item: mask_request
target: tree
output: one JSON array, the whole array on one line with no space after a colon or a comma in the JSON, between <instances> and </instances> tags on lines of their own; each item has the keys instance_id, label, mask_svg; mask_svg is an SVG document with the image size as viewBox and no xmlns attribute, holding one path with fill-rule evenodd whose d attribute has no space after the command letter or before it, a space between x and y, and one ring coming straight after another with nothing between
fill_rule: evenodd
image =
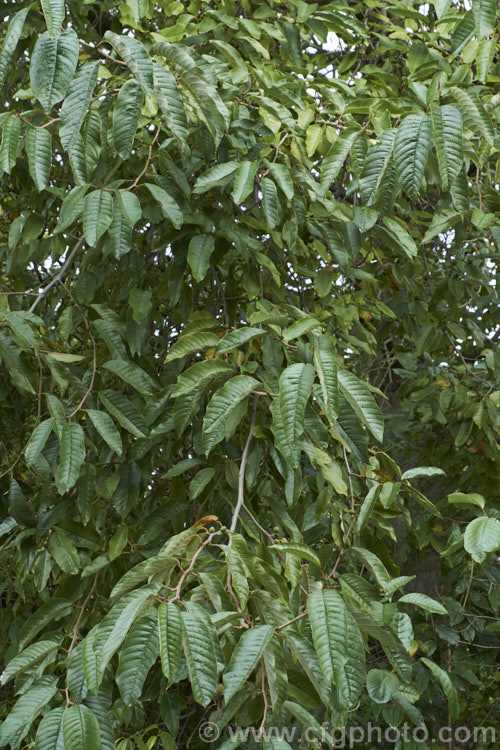
<instances>
[{"instance_id":1,"label":"tree","mask_svg":"<svg viewBox=\"0 0 500 750\"><path fill-rule=\"evenodd\" d=\"M1 224L0 366L2 399L1 640L2 675L0 747L50 749L211 748L333 746L341 733L380 729L379 746L451 748L465 739L480 748L494 748L499 706L498 673L500 507L498 501L500 420L498 262L500 244L498 51L494 0L368 2L200 2L42 0L31 4L4 1L0 72L6 107L0 116Z\"/></svg>"}]
</instances>

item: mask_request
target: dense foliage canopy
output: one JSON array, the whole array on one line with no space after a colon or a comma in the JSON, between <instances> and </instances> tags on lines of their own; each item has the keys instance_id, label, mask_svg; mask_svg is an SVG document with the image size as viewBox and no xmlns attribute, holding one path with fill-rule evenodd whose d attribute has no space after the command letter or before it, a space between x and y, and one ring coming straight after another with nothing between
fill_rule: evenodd
<instances>
[{"instance_id":1,"label":"dense foliage canopy","mask_svg":"<svg viewBox=\"0 0 500 750\"><path fill-rule=\"evenodd\" d=\"M2 444L0 543L0 663L0 747L62 750L262 747L266 750L335 745L335 733L378 727L384 736L358 746L408 748L495 747L500 735L499 647L500 315L498 294L500 238L500 77L495 0L365 0L245 0L3 1L0 76L4 105L0 117L0 376Z\"/></svg>"}]
</instances>

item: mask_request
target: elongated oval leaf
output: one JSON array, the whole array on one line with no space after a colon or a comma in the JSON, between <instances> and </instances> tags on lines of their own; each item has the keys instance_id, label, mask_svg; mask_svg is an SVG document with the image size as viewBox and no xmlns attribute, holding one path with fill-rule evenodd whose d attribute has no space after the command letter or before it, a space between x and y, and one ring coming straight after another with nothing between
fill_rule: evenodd
<instances>
[{"instance_id":1,"label":"elongated oval leaf","mask_svg":"<svg viewBox=\"0 0 500 750\"><path fill-rule=\"evenodd\" d=\"M3 685L44 658L53 651L59 647L58 643L51 640L41 640L29 646L8 662L1 676L1 682Z\"/></svg>"},{"instance_id":2,"label":"elongated oval leaf","mask_svg":"<svg viewBox=\"0 0 500 750\"><path fill-rule=\"evenodd\" d=\"M215 347L219 344L219 339L216 335L210 332L195 332L182 335L170 348L165 361L168 362L178 358L187 356L204 349Z\"/></svg>"},{"instance_id":3,"label":"elongated oval leaf","mask_svg":"<svg viewBox=\"0 0 500 750\"><path fill-rule=\"evenodd\" d=\"M296 449L304 429L304 415L306 405L311 393L315 374L314 367L310 364L297 363L287 367L280 377L279 386L279 410L281 415L285 439L289 446L290 452L295 454Z\"/></svg>"},{"instance_id":4,"label":"elongated oval leaf","mask_svg":"<svg viewBox=\"0 0 500 750\"><path fill-rule=\"evenodd\" d=\"M266 177L261 179L262 199L262 207L269 229L274 229L278 223L279 211L279 203L276 185L274 181Z\"/></svg>"},{"instance_id":5,"label":"elongated oval leaf","mask_svg":"<svg viewBox=\"0 0 500 750\"><path fill-rule=\"evenodd\" d=\"M258 163L249 161L241 161L235 176L234 186L232 196L235 203L240 204L244 202L247 197L251 194L253 190L255 177L258 167Z\"/></svg>"},{"instance_id":6,"label":"elongated oval leaf","mask_svg":"<svg viewBox=\"0 0 500 750\"><path fill-rule=\"evenodd\" d=\"M276 163L271 163L269 166L270 174L278 186L282 191L288 200L292 199L294 195L294 185L288 167L284 165Z\"/></svg>"},{"instance_id":7,"label":"elongated oval leaf","mask_svg":"<svg viewBox=\"0 0 500 750\"><path fill-rule=\"evenodd\" d=\"M48 32L51 38L52 38L58 35L65 17L65 13L64 0L41 0L42 9L45 19Z\"/></svg>"},{"instance_id":8,"label":"elongated oval leaf","mask_svg":"<svg viewBox=\"0 0 500 750\"><path fill-rule=\"evenodd\" d=\"M452 682L448 673L428 658L422 657L421 662L425 664L432 673L439 681L447 697L451 716L454 720L459 716L460 709L457 690Z\"/></svg>"},{"instance_id":9,"label":"elongated oval leaf","mask_svg":"<svg viewBox=\"0 0 500 750\"><path fill-rule=\"evenodd\" d=\"M211 632L202 619L190 612L182 612L183 636L183 647L186 658L190 680L193 691L193 696L197 703L206 706L211 702L217 688L218 678L217 658Z\"/></svg>"},{"instance_id":10,"label":"elongated oval leaf","mask_svg":"<svg viewBox=\"0 0 500 750\"><path fill-rule=\"evenodd\" d=\"M120 435L111 418L107 413L98 410L88 409L87 413L99 434L109 446L114 451L120 456L122 452L122 443Z\"/></svg>"},{"instance_id":11,"label":"elongated oval leaf","mask_svg":"<svg viewBox=\"0 0 500 750\"><path fill-rule=\"evenodd\" d=\"M150 57L143 44L136 37L120 35L108 30L104 33L104 38L109 41L118 52L134 76L140 84L144 92L147 96L151 96L153 89L153 65Z\"/></svg>"},{"instance_id":12,"label":"elongated oval leaf","mask_svg":"<svg viewBox=\"0 0 500 750\"><path fill-rule=\"evenodd\" d=\"M372 205L376 200L379 189L387 179L387 176L391 169L391 162L396 132L395 130L386 130L380 136L380 143L370 147L366 155L361 176L359 183L360 194L365 205Z\"/></svg>"},{"instance_id":13,"label":"elongated oval leaf","mask_svg":"<svg viewBox=\"0 0 500 750\"><path fill-rule=\"evenodd\" d=\"M151 194L160 205L164 216L170 220L175 229L179 229L183 223L183 214L177 202L163 189L154 184L146 183L146 186Z\"/></svg>"},{"instance_id":14,"label":"elongated oval leaf","mask_svg":"<svg viewBox=\"0 0 500 750\"><path fill-rule=\"evenodd\" d=\"M249 326L249 327L237 329L226 334L220 341L216 348L216 353L219 354L225 353L246 343L253 338L257 336L261 336L266 333L263 329L255 328Z\"/></svg>"},{"instance_id":15,"label":"elongated oval leaf","mask_svg":"<svg viewBox=\"0 0 500 750\"><path fill-rule=\"evenodd\" d=\"M402 122L397 131L394 146L394 157L397 175L403 189L411 200L415 199L419 191L425 168L431 143L431 121L427 115L409 115Z\"/></svg>"},{"instance_id":16,"label":"elongated oval leaf","mask_svg":"<svg viewBox=\"0 0 500 750\"><path fill-rule=\"evenodd\" d=\"M493 127L491 119L478 96L472 91L465 90L461 88L453 86L450 90L457 102L463 117L464 122L470 130L478 135L484 137L491 145L495 137L495 131Z\"/></svg>"},{"instance_id":17,"label":"elongated oval leaf","mask_svg":"<svg viewBox=\"0 0 500 750\"><path fill-rule=\"evenodd\" d=\"M61 107L61 126L59 134L62 145L67 150L71 149L75 140L76 136L80 129L85 116L87 114L92 94L96 84L99 65L98 61L82 65L72 82L67 95Z\"/></svg>"},{"instance_id":18,"label":"elongated oval leaf","mask_svg":"<svg viewBox=\"0 0 500 750\"><path fill-rule=\"evenodd\" d=\"M448 611L441 603L426 595L419 593L410 593L402 596L398 601L398 603L411 603L431 613L447 615Z\"/></svg>"},{"instance_id":19,"label":"elongated oval leaf","mask_svg":"<svg viewBox=\"0 0 500 750\"><path fill-rule=\"evenodd\" d=\"M257 664L264 649L271 640L273 633L273 627L269 625L260 625L244 632L232 654L230 662L223 676L225 704L228 704L231 699L243 686L245 682Z\"/></svg>"},{"instance_id":20,"label":"elongated oval leaf","mask_svg":"<svg viewBox=\"0 0 500 750\"><path fill-rule=\"evenodd\" d=\"M31 175L38 191L44 190L49 181L51 167L52 153L52 139L49 131L45 128L29 128L26 135L26 151L28 158L28 162Z\"/></svg>"},{"instance_id":21,"label":"elongated oval leaf","mask_svg":"<svg viewBox=\"0 0 500 750\"><path fill-rule=\"evenodd\" d=\"M161 662L163 674L168 678L174 677L179 667L182 650L182 620L180 611L176 604L169 602L162 602L158 609L158 624Z\"/></svg>"},{"instance_id":22,"label":"elongated oval leaf","mask_svg":"<svg viewBox=\"0 0 500 750\"><path fill-rule=\"evenodd\" d=\"M126 705L130 705L141 697L145 680L150 669L158 657L158 646L159 638L156 617L150 616L145 616L136 621L131 628L120 650L119 659L119 664L116 674L116 680L122 699Z\"/></svg>"},{"instance_id":23,"label":"elongated oval leaf","mask_svg":"<svg viewBox=\"0 0 500 750\"><path fill-rule=\"evenodd\" d=\"M496 25L497 11L497 0L473 0L472 7L476 25L478 39L482 41L485 37L494 33Z\"/></svg>"},{"instance_id":24,"label":"elongated oval leaf","mask_svg":"<svg viewBox=\"0 0 500 750\"><path fill-rule=\"evenodd\" d=\"M232 366L222 360L212 359L208 359L197 363L187 370L179 375L175 388L172 394L175 397L190 393L194 390L202 390L215 379L223 375L227 375L233 371Z\"/></svg>"},{"instance_id":25,"label":"elongated oval leaf","mask_svg":"<svg viewBox=\"0 0 500 750\"><path fill-rule=\"evenodd\" d=\"M0 746L4 747L10 745L21 732L24 736L25 731L31 724L44 707L53 697L57 691L57 678L50 676L45 676L38 679L28 688L26 692L19 697L0 727Z\"/></svg>"},{"instance_id":26,"label":"elongated oval leaf","mask_svg":"<svg viewBox=\"0 0 500 750\"><path fill-rule=\"evenodd\" d=\"M113 216L113 199L111 193L105 190L94 190L86 195L84 199L83 210L83 230L86 241L91 246L95 246L100 238L111 224Z\"/></svg>"},{"instance_id":27,"label":"elongated oval leaf","mask_svg":"<svg viewBox=\"0 0 500 750\"><path fill-rule=\"evenodd\" d=\"M187 260L192 272L193 276L198 283L203 280L210 265L210 259L214 249L214 241L212 235L200 234L195 236L189 241Z\"/></svg>"},{"instance_id":28,"label":"elongated oval leaf","mask_svg":"<svg viewBox=\"0 0 500 750\"><path fill-rule=\"evenodd\" d=\"M484 561L488 552L494 551L500 548L500 521L496 518L481 517L473 520L467 525L464 536L464 546L466 551L470 553L475 561L480 563Z\"/></svg>"},{"instance_id":29,"label":"elongated oval leaf","mask_svg":"<svg viewBox=\"0 0 500 750\"><path fill-rule=\"evenodd\" d=\"M97 718L93 712L85 705L73 705L65 708L62 721L63 728L64 746L64 750L89 750L100 746L100 730Z\"/></svg>"},{"instance_id":30,"label":"elongated oval leaf","mask_svg":"<svg viewBox=\"0 0 500 750\"><path fill-rule=\"evenodd\" d=\"M54 105L65 97L73 78L77 65L79 50L78 38L73 28L69 28L52 39L47 31L38 38L32 55L30 67L30 75L31 87L34 95L40 102L47 115Z\"/></svg>"},{"instance_id":31,"label":"elongated oval leaf","mask_svg":"<svg viewBox=\"0 0 500 750\"><path fill-rule=\"evenodd\" d=\"M463 161L462 128L462 117L460 111L449 105L438 106L434 105L431 110L435 142L442 185L444 190L448 190L460 171Z\"/></svg>"},{"instance_id":32,"label":"elongated oval leaf","mask_svg":"<svg viewBox=\"0 0 500 750\"><path fill-rule=\"evenodd\" d=\"M383 441L384 423L383 416L379 408L367 386L352 373L344 369L339 369L338 374L339 385L345 397L352 407L358 416L377 440Z\"/></svg>"},{"instance_id":33,"label":"elongated oval leaf","mask_svg":"<svg viewBox=\"0 0 500 750\"><path fill-rule=\"evenodd\" d=\"M3 170L9 174L11 173L16 163L21 131L21 120L16 116L9 116L5 121L3 126L1 146L0 147L0 164Z\"/></svg>"},{"instance_id":34,"label":"elongated oval leaf","mask_svg":"<svg viewBox=\"0 0 500 750\"><path fill-rule=\"evenodd\" d=\"M177 138L183 143L187 140L188 130L187 118L184 103L178 89L174 76L162 65L158 64L153 64L154 86L154 92L160 107L169 127Z\"/></svg>"},{"instance_id":35,"label":"elongated oval leaf","mask_svg":"<svg viewBox=\"0 0 500 750\"><path fill-rule=\"evenodd\" d=\"M229 163L219 164L209 169L197 179L192 192L199 193L203 193L216 187L222 187L232 179L239 166L238 162L227 162Z\"/></svg>"},{"instance_id":36,"label":"elongated oval leaf","mask_svg":"<svg viewBox=\"0 0 500 750\"><path fill-rule=\"evenodd\" d=\"M29 8L23 8L16 13L9 22L2 45L0 52L0 86L3 86L7 72L16 48L22 33L24 25Z\"/></svg>"},{"instance_id":37,"label":"elongated oval leaf","mask_svg":"<svg viewBox=\"0 0 500 750\"><path fill-rule=\"evenodd\" d=\"M144 100L143 92L139 83L133 79L129 79L121 88L117 97L115 107L113 114L113 139L115 147L121 159L126 160L130 157L142 107Z\"/></svg>"},{"instance_id":38,"label":"elongated oval leaf","mask_svg":"<svg viewBox=\"0 0 500 750\"><path fill-rule=\"evenodd\" d=\"M45 446L54 424L54 420L50 418L37 425L32 434L25 450L26 466L32 466Z\"/></svg>"},{"instance_id":39,"label":"elongated oval leaf","mask_svg":"<svg viewBox=\"0 0 500 750\"><path fill-rule=\"evenodd\" d=\"M60 457L58 471L59 481L65 491L69 491L75 484L78 478L80 468L85 459L85 442L83 429L80 425L73 421L64 420L62 427Z\"/></svg>"},{"instance_id":40,"label":"elongated oval leaf","mask_svg":"<svg viewBox=\"0 0 500 750\"><path fill-rule=\"evenodd\" d=\"M363 642L356 622L346 607L342 598L338 592L332 590L314 591L309 598L308 609L314 644L322 672L330 682L336 684L340 703L348 708L355 705L363 687L365 676L365 663Z\"/></svg>"},{"instance_id":41,"label":"elongated oval leaf","mask_svg":"<svg viewBox=\"0 0 500 750\"><path fill-rule=\"evenodd\" d=\"M62 718L63 717L64 707L60 706L51 710L44 716L39 724L35 740L35 750L65 750L64 745Z\"/></svg>"},{"instance_id":42,"label":"elongated oval leaf","mask_svg":"<svg viewBox=\"0 0 500 750\"><path fill-rule=\"evenodd\" d=\"M207 434L217 431L237 405L259 386L259 382L254 378L243 375L239 375L232 378L225 383L220 390L215 392L207 407L203 423L203 430Z\"/></svg>"},{"instance_id":43,"label":"elongated oval leaf","mask_svg":"<svg viewBox=\"0 0 500 750\"><path fill-rule=\"evenodd\" d=\"M276 544L270 545L270 549L275 549L297 556L315 564L321 569L321 562L318 556L311 548L304 544L296 542L281 542Z\"/></svg>"},{"instance_id":44,"label":"elongated oval leaf","mask_svg":"<svg viewBox=\"0 0 500 750\"><path fill-rule=\"evenodd\" d=\"M326 193L334 179L336 178L345 160L349 154L354 143L362 131L359 127L348 127L340 133L333 145L324 158L320 170L320 186L323 193Z\"/></svg>"},{"instance_id":45,"label":"elongated oval leaf","mask_svg":"<svg viewBox=\"0 0 500 750\"><path fill-rule=\"evenodd\" d=\"M315 338L314 358L314 362L320 383L326 411L326 415L331 425L338 416L339 400L336 352L334 342L331 336L327 335L322 335Z\"/></svg>"},{"instance_id":46,"label":"elongated oval leaf","mask_svg":"<svg viewBox=\"0 0 500 750\"><path fill-rule=\"evenodd\" d=\"M130 362L120 359L115 359L104 363L102 367L118 376L127 383L131 385L140 393L144 395L151 394L153 389L153 381L151 377L138 366Z\"/></svg>"},{"instance_id":47,"label":"elongated oval leaf","mask_svg":"<svg viewBox=\"0 0 500 750\"><path fill-rule=\"evenodd\" d=\"M147 427L142 415L128 399L120 393L110 390L99 391L99 398L104 406L116 419L123 428L137 437L142 438L147 436Z\"/></svg>"}]
</instances>

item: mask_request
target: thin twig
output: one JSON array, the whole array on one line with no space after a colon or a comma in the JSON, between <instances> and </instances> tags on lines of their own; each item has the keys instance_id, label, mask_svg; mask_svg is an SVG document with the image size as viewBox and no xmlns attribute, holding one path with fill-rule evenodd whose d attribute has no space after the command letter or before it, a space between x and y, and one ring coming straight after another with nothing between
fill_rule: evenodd
<instances>
[{"instance_id":1,"label":"thin twig","mask_svg":"<svg viewBox=\"0 0 500 750\"><path fill-rule=\"evenodd\" d=\"M253 514L243 502L242 507L250 517L253 522L261 532L263 534L274 544L275 541L272 535L263 528L259 523Z\"/></svg>"},{"instance_id":2,"label":"thin twig","mask_svg":"<svg viewBox=\"0 0 500 750\"><path fill-rule=\"evenodd\" d=\"M236 506L233 515L230 528L231 532L235 532L239 515L244 503L244 486L246 465L249 451L252 440L255 423L258 399L258 395L254 395L254 399L251 422L249 431L245 446L242 455L240 463L238 482L238 497Z\"/></svg>"},{"instance_id":3,"label":"thin twig","mask_svg":"<svg viewBox=\"0 0 500 750\"><path fill-rule=\"evenodd\" d=\"M82 605L80 607L80 611L72 633L72 640L67 652L68 658L71 653L76 643L80 624L86 607L96 587L97 582L99 573L96 573L92 586Z\"/></svg>"},{"instance_id":4,"label":"thin twig","mask_svg":"<svg viewBox=\"0 0 500 750\"><path fill-rule=\"evenodd\" d=\"M75 246L66 259L61 269L55 277L48 283L46 287L39 292L37 297L29 309L29 312L33 312L36 308L42 299L52 287L56 285L63 277L66 271L72 262L76 254L84 242L84 237L81 237L77 242Z\"/></svg>"}]
</instances>

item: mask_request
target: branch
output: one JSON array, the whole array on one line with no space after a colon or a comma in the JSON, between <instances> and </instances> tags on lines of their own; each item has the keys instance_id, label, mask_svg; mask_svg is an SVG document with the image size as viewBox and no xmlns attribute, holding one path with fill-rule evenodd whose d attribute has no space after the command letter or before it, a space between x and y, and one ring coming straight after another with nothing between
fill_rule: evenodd
<instances>
[{"instance_id":1,"label":"branch","mask_svg":"<svg viewBox=\"0 0 500 750\"><path fill-rule=\"evenodd\" d=\"M77 242L75 246L66 259L61 269L55 277L48 283L46 287L39 292L37 297L29 309L29 312L33 312L36 308L38 304L51 288L57 284L61 280L76 254L84 242L84 237L81 237Z\"/></svg>"},{"instance_id":2,"label":"branch","mask_svg":"<svg viewBox=\"0 0 500 750\"><path fill-rule=\"evenodd\" d=\"M233 515L230 528L230 533L235 531L239 515L244 503L244 483L246 466L249 450L253 435L253 429L255 425L256 412L258 400L258 393L254 397L253 409L250 427L246 443L242 454L239 471L238 484L238 497L236 506Z\"/></svg>"}]
</instances>

